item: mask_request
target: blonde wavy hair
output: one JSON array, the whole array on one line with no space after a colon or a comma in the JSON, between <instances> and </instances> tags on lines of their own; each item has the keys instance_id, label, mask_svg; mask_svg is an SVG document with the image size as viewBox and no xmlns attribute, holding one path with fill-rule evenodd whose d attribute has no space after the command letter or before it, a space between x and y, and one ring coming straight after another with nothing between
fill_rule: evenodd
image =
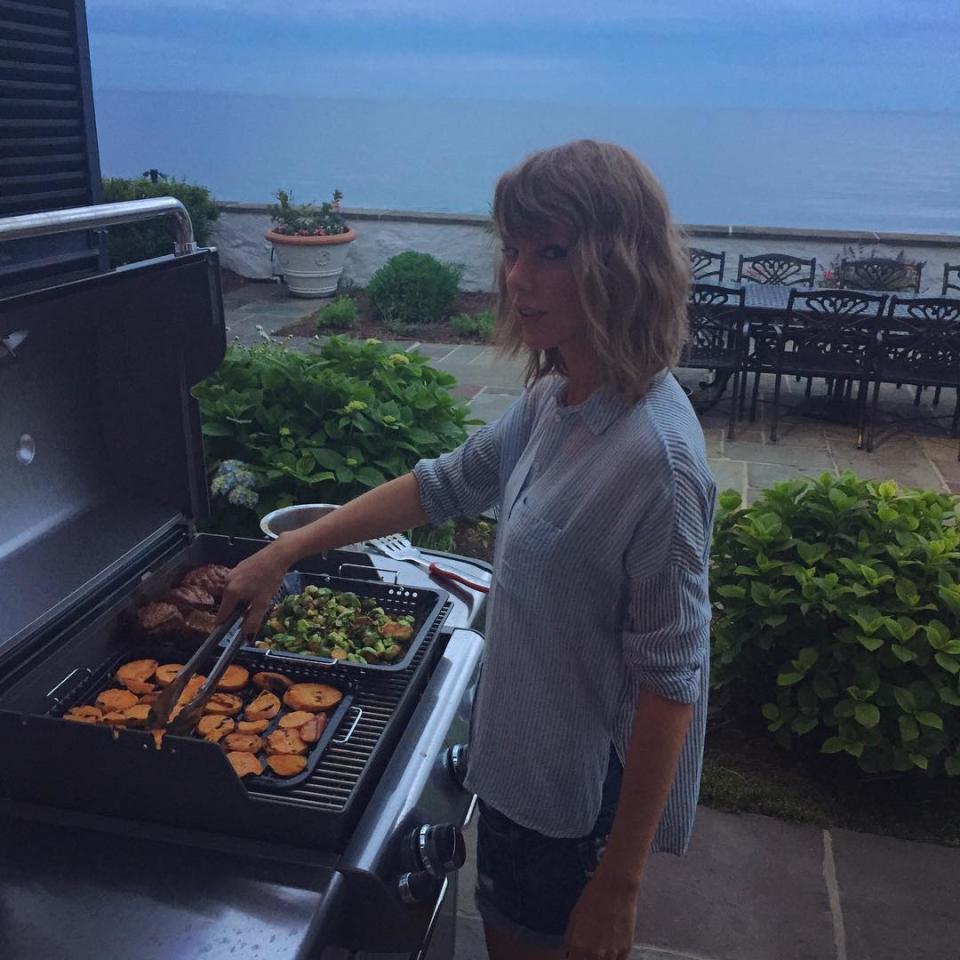
<instances>
[{"instance_id":1,"label":"blonde wavy hair","mask_svg":"<svg viewBox=\"0 0 960 960\"><path fill-rule=\"evenodd\" d=\"M604 385L635 400L643 395L652 376L676 365L687 331L686 301L690 276L689 257L681 232L672 222L666 197L651 172L632 153L616 145L589 140L579 140L533 154L501 176L494 193L493 220L499 236L531 238L554 224L572 229L575 237L570 253L591 344L600 363ZM496 312L497 341L510 356L528 352L527 385L554 371L566 375L563 359L556 348L543 351L527 348L507 297L503 260L497 264L498 302Z\"/></svg>"}]
</instances>

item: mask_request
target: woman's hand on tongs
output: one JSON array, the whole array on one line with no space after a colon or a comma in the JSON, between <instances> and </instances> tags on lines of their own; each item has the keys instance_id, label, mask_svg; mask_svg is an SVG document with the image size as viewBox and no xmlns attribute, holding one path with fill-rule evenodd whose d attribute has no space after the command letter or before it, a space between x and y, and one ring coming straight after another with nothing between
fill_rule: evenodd
<instances>
[{"instance_id":1,"label":"woman's hand on tongs","mask_svg":"<svg viewBox=\"0 0 960 960\"><path fill-rule=\"evenodd\" d=\"M217 623L224 623L239 606L249 603L250 608L243 624L243 631L246 637L251 638L257 634L267 610L278 591L284 577L292 562L286 552L279 548L279 541L274 541L240 563L231 570L227 578L217 617Z\"/></svg>"}]
</instances>

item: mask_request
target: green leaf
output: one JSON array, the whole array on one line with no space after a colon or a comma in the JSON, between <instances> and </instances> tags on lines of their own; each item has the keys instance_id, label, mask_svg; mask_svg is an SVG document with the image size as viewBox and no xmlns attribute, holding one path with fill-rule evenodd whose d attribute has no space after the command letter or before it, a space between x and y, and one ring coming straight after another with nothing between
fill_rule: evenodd
<instances>
[{"instance_id":1,"label":"green leaf","mask_svg":"<svg viewBox=\"0 0 960 960\"><path fill-rule=\"evenodd\" d=\"M925 755L917 753L910 753L909 757L913 764L920 769L925 770L928 768L928 759Z\"/></svg>"},{"instance_id":2,"label":"green leaf","mask_svg":"<svg viewBox=\"0 0 960 960\"><path fill-rule=\"evenodd\" d=\"M723 510L728 512L736 510L742 505L742 498L740 494L734 490L728 489L720 494L719 498L719 505Z\"/></svg>"},{"instance_id":3,"label":"green leaf","mask_svg":"<svg viewBox=\"0 0 960 960\"><path fill-rule=\"evenodd\" d=\"M901 714L897 721L900 729L901 740L906 743L911 742L919 738L919 728L916 722L912 716Z\"/></svg>"},{"instance_id":4,"label":"green leaf","mask_svg":"<svg viewBox=\"0 0 960 960\"><path fill-rule=\"evenodd\" d=\"M859 741L849 741L844 744L844 750L852 756L859 757L862 755L864 748L864 744Z\"/></svg>"},{"instance_id":5,"label":"green leaf","mask_svg":"<svg viewBox=\"0 0 960 960\"><path fill-rule=\"evenodd\" d=\"M367 487L375 487L386 482L386 478L380 471L373 467L365 466L357 471L357 479Z\"/></svg>"},{"instance_id":6,"label":"green leaf","mask_svg":"<svg viewBox=\"0 0 960 960\"><path fill-rule=\"evenodd\" d=\"M943 730L943 721L941 717L935 713L927 711L921 711L916 714L916 719L919 723L932 729Z\"/></svg>"},{"instance_id":7,"label":"green leaf","mask_svg":"<svg viewBox=\"0 0 960 960\"><path fill-rule=\"evenodd\" d=\"M960 706L960 694L948 687L944 686L939 689L939 694L941 701L952 706Z\"/></svg>"},{"instance_id":8,"label":"green leaf","mask_svg":"<svg viewBox=\"0 0 960 960\"><path fill-rule=\"evenodd\" d=\"M942 601L946 604L954 614L960 616L960 586L954 585L948 586L940 586L938 589L938 595Z\"/></svg>"},{"instance_id":9,"label":"green leaf","mask_svg":"<svg viewBox=\"0 0 960 960\"><path fill-rule=\"evenodd\" d=\"M831 737L824 742L821 748L821 752L827 754L834 754L839 753L845 748L845 741L839 737Z\"/></svg>"},{"instance_id":10,"label":"green leaf","mask_svg":"<svg viewBox=\"0 0 960 960\"><path fill-rule=\"evenodd\" d=\"M235 430L228 426L211 421L205 421L201 427L203 436L218 437L228 437L233 436Z\"/></svg>"},{"instance_id":11,"label":"green leaf","mask_svg":"<svg viewBox=\"0 0 960 960\"><path fill-rule=\"evenodd\" d=\"M815 647L805 647L798 651L797 659L804 669L808 670L815 665L819 657L819 650Z\"/></svg>"},{"instance_id":12,"label":"green leaf","mask_svg":"<svg viewBox=\"0 0 960 960\"><path fill-rule=\"evenodd\" d=\"M858 703L855 709L855 720L862 726L868 728L874 727L879 723L881 716L879 708L875 705L871 703Z\"/></svg>"},{"instance_id":13,"label":"green leaf","mask_svg":"<svg viewBox=\"0 0 960 960\"><path fill-rule=\"evenodd\" d=\"M815 729L819 724L819 719L816 717L798 717L791 725L792 730L799 735L803 735Z\"/></svg>"},{"instance_id":14,"label":"green leaf","mask_svg":"<svg viewBox=\"0 0 960 960\"><path fill-rule=\"evenodd\" d=\"M915 698L911 692L902 688L894 688L894 697L897 703L904 712L910 714L914 714L917 709L917 704Z\"/></svg>"},{"instance_id":15,"label":"green leaf","mask_svg":"<svg viewBox=\"0 0 960 960\"><path fill-rule=\"evenodd\" d=\"M316 459L312 456L301 456L297 462L296 467L297 472L305 476L312 473L316 466Z\"/></svg>"},{"instance_id":16,"label":"green leaf","mask_svg":"<svg viewBox=\"0 0 960 960\"><path fill-rule=\"evenodd\" d=\"M877 487L877 491L882 498L887 499L895 497L899 491L898 485L893 481L888 480L880 483Z\"/></svg>"},{"instance_id":17,"label":"green leaf","mask_svg":"<svg viewBox=\"0 0 960 960\"><path fill-rule=\"evenodd\" d=\"M862 635L858 635L857 640L868 650L872 652L878 649L884 645L884 641L882 638L875 636Z\"/></svg>"},{"instance_id":18,"label":"green leaf","mask_svg":"<svg viewBox=\"0 0 960 960\"><path fill-rule=\"evenodd\" d=\"M906 647L896 643L891 645L891 649L895 656L902 662L911 662L917 658L917 654L912 650Z\"/></svg>"},{"instance_id":19,"label":"green leaf","mask_svg":"<svg viewBox=\"0 0 960 960\"><path fill-rule=\"evenodd\" d=\"M776 704L771 703L767 703L762 706L761 710L762 714L767 720L772 721L779 719L780 715L780 711Z\"/></svg>"},{"instance_id":20,"label":"green leaf","mask_svg":"<svg viewBox=\"0 0 960 960\"><path fill-rule=\"evenodd\" d=\"M803 675L799 673L788 672L778 675L777 680L778 686L791 686L803 680Z\"/></svg>"},{"instance_id":21,"label":"green leaf","mask_svg":"<svg viewBox=\"0 0 960 960\"><path fill-rule=\"evenodd\" d=\"M916 605L919 601L919 594L915 584L906 578L898 577L895 583L895 590L898 597L905 605L912 607Z\"/></svg>"},{"instance_id":22,"label":"green leaf","mask_svg":"<svg viewBox=\"0 0 960 960\"><path fill-rule=\"evenodd\" d=\"M945 670L952 674L957 674L960 670L960 661L945 653L937 652L934 657L935 661Z\"/></svg>"},{"instance_id":23,"label":"green leaf","mask_svg":"<svg viewBox=\"0 0 960 960\"><path fill-rule=\"evenodd\" d=\"M746 597L747 590L742 586L733 584L726 584L715 588L717 594L725 598L738 599L742 599Z\"/></svg>"},{"instance_id":24,"label":"green leaf","mask_svg":"<svg viewBox=\"0 0 960 960\"><path fill-rule=\"evenodd\" d=\"M960 775L960 752L946 758L944 762L944 768L947 775L952 777Z\"/></svg>"},{"instance_id":25,"label":"green leaf","mask_svg":"<svg viewBox=\"0 0 960 960\"><path fill-rule=\"evenodd\" d=\"M317 450L315 456L318 464L328 470L336 472L344 466L344 457L337 451L327 448Z\"/></svg>"},{"instance_id":26,"label":"green leaf","mask_svg":"<svg viewBox=\"0 0 960 960\"><path fill-rule=\"evenodd\" d=\"M797 551L804 563L808 566L812 566L825 557L829 552L829 546L824 543L817 543L813 544L802 542L798 542L796 546Z\"/></svg>"}]
</instances>

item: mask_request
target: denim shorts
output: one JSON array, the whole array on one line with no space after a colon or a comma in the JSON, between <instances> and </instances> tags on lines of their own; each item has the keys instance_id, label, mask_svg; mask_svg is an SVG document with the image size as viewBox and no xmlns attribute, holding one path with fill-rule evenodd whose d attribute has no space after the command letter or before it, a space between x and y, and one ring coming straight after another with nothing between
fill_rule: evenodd
<instances>
[{"instance_id":1,"label":"denim shorts","mask_svg":"<svg viewBox=\"0 0 960 960\"><path fill-rule=\"evenodd\" d=\"M478 805L477 872L476 904L485 925L513 939L536 946L552 947L561 946L571 912L596 868L605 847L614 817L622 779L622 765L612 749L598 817L590 833L580 838L551 838L518 824L480 800Z\"/></svg>"}]
</instances>

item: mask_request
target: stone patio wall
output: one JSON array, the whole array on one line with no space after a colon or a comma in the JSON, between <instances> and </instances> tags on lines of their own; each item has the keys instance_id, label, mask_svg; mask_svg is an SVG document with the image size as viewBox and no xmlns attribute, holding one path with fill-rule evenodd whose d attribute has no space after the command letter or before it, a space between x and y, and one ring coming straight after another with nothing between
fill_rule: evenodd
<instances>
[{"instance_id":1,"label":"stone patio wall","mask_svg":"<svg viewBox=\"0 0 960 960\"><path fill-rule=\"evenodd\" d=\"M344 280L363 286L383 263L396 254L410 249L463 265L462 289L472 291L491 289L496 246L489 218L483 216L352 209L344 212L359 237L351 246L344 269ZM940 294L944 263L960 263L960 236L946 236L826 230L819 231L749 226L715 226L689 225L684 228L692 245L727 254L725 280L734 280L739 256L774 251L807 258L816 257L818 265L826 266L848 246L864 246L866 256L876 249L878 255L895 257L902 250L907 260L924 262L921 292L933 295ZM269 279L273 274L270 245L263 237L270 223L266 205L220 202L221 217L214 225L212 241L218 248L223 266L250 279Z\"/></svg>"}]
</instances>

